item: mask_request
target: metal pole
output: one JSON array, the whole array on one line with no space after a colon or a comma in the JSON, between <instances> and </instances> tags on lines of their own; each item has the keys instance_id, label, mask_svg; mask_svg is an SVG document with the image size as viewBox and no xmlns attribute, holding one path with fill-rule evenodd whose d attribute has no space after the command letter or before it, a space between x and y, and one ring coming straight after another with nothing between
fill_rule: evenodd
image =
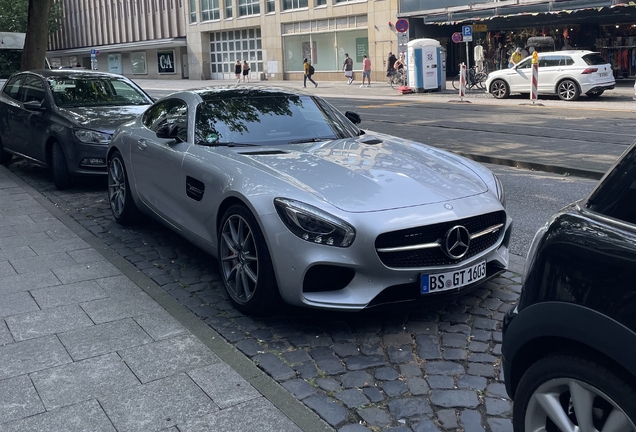
<instances>
[{"instance_id":1,"label":"metal pole","mask_svg":"<svg viewBox=\"0 0 636 432\"><path fill-rule=\"evenodd\" d=\"M466 57L467 55L466 63L466 67L467 71L468 71L470 67L469 56L469 50L468 41L465 42L466 46Z\"/></svg>"}]
</instances>

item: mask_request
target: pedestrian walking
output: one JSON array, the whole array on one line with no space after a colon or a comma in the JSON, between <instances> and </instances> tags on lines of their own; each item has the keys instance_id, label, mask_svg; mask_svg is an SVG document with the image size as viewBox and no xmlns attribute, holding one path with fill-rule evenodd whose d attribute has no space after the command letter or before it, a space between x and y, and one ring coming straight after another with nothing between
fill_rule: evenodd
<instances>
[{"instance_id":1,"label":"pedestrian walking","mask_svg":"<svg viewBox=\"0 0 636 432\"><path fill-rule=\"evenodd\" d=\"M365 77L367 81L367 83L366 87L371 87L370 76L371 78L371 62L367 55L363 55L363 68L362 79L362 83L360 87L365 87Z\"/></svg>"},{"instance_id":2,"label":"pedestrian walking","mask_svg":"<svg viewBox=\"0 0 636 432\"><path fill-rule=\"evenodd\" d=\"M387 75L385 76L389 77L395 74L395 70L394 65L397 60L397 57L391 52L388 53L387 68Z\"/></svg>"},{"instance_id":3,"label":"pedestrian walking","mask_svg":"<svg viewBox=\"0 0 636 432\"><path fill-rule=\"evenodd\" d=\"M236 60L234 67L235 76L237 80L237 83L240 83L241 78L241 74L242 68L240 60Z\"/></svg>"},{"instance_id":4,"label":"pedestrian walking","mask_svg":"<svg viewBox=\"0 0 636 432\"><path fill-rule=\"evenodd\" d=\"M353 81L354 80L353 75L353 60L349 57L348 53L345 53L345 59L343 63L343 68L345 77L347 77L348 81L348 85L350 85Z\"/></svg>"},{"instance_id":5,"label":"pedestrian walking","mask_svg":"<svg viewBox=\"0 0 636 432\"><path fill-rule=\"evenodd\" d=\"M242 71L243 81L244 83L247 79L247 82L250 82L249 71L250 71L250 67L247 61L243 61L242 67Z\"/></svg>"},{"instance_id":6,"label":"pedestrian walking","mask_svg":"<svg viewBox=\"0 0 636 432\"><path fill-rule=\"evenodd\" d=\"M318 85L312 78L313 72L314 74L314 69L312 65L310 65L310 64L306 58L305 58L303 63L304 69L304 78L303 82L305 89L307 80L311 81L315 86L316 87L318 87Z\"/></svg>"}]
</instances>

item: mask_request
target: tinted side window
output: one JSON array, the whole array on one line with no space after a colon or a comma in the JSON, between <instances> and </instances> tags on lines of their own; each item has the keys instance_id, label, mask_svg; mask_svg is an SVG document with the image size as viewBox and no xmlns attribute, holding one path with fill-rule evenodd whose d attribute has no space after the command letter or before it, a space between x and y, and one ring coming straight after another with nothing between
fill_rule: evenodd
<instances>
[{"instance_id":1,"label":"tinted side window","mask_svg":"<svg viewBox=\"0 0 636 432\"><path fill-rule=\"evenodd\" d=\"M4 93L8 96L15 100L19 100L19 91L21 86L24 81L25 77L24 75L20 75L12 78L9 80L4 88Z\"/></svg>"},{"instance_id":2,"label":"tinted side window","mask_svg":"<svg viewBox=\"0 0 636 432\"><path fill-rule=\"evenodd\" d=\"M39 77L35 76L28 76L25 81L22 94L22 102L27 102L34 101L42 103L45 97L45 92L44 85L42 81Z\"/></svg>"},{"instance_id":3,"label":"tinted side window","mask_svg":"<svg viewBox=\"0 0 636 432\"><path fill-rule=\"evenodd\" d=\"M559 66L561 60L561 56L544 56L539 59L539 68L544 67L548 67Z\"/></svg>"},{"instance_id":4,"label":"tinted side window","mask_svg":"<svg viewBox=\"0 0 636 432\"><path fill-rule=\"evenodd\" d=\"M609 63L609 62L600 55L595 53L591 53L593 54L587 54L582 57L582 58L585 62L588 65L603 65Z\"/></svg>"},{"instance_id":5,"label":"tinted side window","mask_svg":"<svg viewBox=\"0 0 636 432\"><path fill-rule=\"evenodd\" d=\"M518 66L518 68L530 68L531 66L531 57L528 57L520 62Z\"/></svg>"},{"instance_id":6,"label":"tinted side window","mask_svg":"<svg viewBox=\"0 0 636 432\"><path fill-rule=\"evenodd\" d=\"M574 65L574 61L572 57L566 56L562 57L563 61L562 61L561 65L571 66Z\"/></svg>"},{"instance_id":7,"label":"tinted side window","mask_svg":"<svg viewBox=\"0 0 636 432\"><path fill-rule=\"evenodd\" d=\"M184 142L187 138L188 116L188 108L186 103L179 99L170 99L159 102L149 109L143 116L142 121L144 126L155 132L162 126L167 123L176 123L179 127L179 136Z\"/></svg>"}]
</instances>

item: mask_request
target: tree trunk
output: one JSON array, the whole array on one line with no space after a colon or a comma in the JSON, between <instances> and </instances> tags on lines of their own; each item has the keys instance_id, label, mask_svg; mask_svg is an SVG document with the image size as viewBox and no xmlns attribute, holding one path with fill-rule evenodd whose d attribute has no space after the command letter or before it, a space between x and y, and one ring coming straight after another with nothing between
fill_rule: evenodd
<instances>
[{"instance_id":1,"label":"tree trunk","mask_svg":"<svg viewBox=\"0 0 636 432\"><path fill-rule=\"evenodd\" d=\"M25 44L21 64L21 70L43 69L45 65L45 60L48 43L48 37L49 19L51 7L53 0L29 0L28 13L28 19Z\"/></svg>"}]
</instances>

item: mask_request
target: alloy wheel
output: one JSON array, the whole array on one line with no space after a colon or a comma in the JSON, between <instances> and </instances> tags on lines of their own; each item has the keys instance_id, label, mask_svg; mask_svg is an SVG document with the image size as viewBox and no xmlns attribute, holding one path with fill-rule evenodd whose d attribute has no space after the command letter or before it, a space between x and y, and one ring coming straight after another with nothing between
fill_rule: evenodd
<instances>
[{"instance_id":1,"label":"alloy wheel","mask_svg":"<svg viewBox=\"0 0 636 432\"><path fill-rule=\"evenodd\" d=\"M225 221L221 233L220 256L221 266L229 293L238 304L245 304L254 296L258 279L258 255L253 232L246 220L241 215L233 214Z\"/></svg>"},{"instance_id":2,"label":"alloy wheel","mask_svg":"<svg viewBox=\"0 0 636 432\"><path fill-rule=\"evenodd\" d=\"M496 80L498 81L493 82L491 86L491 94L496 98L500 99L504 98L507 94L507 88L506 84L502 81L500 80Z\"/></svg>"},{"instance_id":3,"label":"alloy wheel","mask_svg":"<svg viewBox=\"0 0 636 432\"><path fill-rule=\"evenodd\" d=\"M124 208L126 200L126 176L120 159L116 157L111 160L109 165L108 180L109 200L112 211L116 217L120 217L124 211Z\"/></svg>"},{"instance_id":4,"label":"alloy wheel","mask_svg":"<svg viewBox=\"0 0 636 432\"><path fill-rule=\"evenodd\" d=\"M576 85L573 81L567 80L560 83L558 87L558 94L561 99L568 101L576 99L578 95L578 89Z\"/></svg>"},{"instance_id":5,"label":"alloy wheel","mask_svg":"<svg viewBox=\"0 0 636 432\"><path fill-rule=\"evenodd\" d=\"M587 383L571 378L558 378L544 383L535 390L531 397L526 411L525 422L525 431L530 432L548 432L552 431L573 432L594 432L598 431L611 432L636 432L636 427L617 403L598 389Z\"/></svg>"}]
</instances>

